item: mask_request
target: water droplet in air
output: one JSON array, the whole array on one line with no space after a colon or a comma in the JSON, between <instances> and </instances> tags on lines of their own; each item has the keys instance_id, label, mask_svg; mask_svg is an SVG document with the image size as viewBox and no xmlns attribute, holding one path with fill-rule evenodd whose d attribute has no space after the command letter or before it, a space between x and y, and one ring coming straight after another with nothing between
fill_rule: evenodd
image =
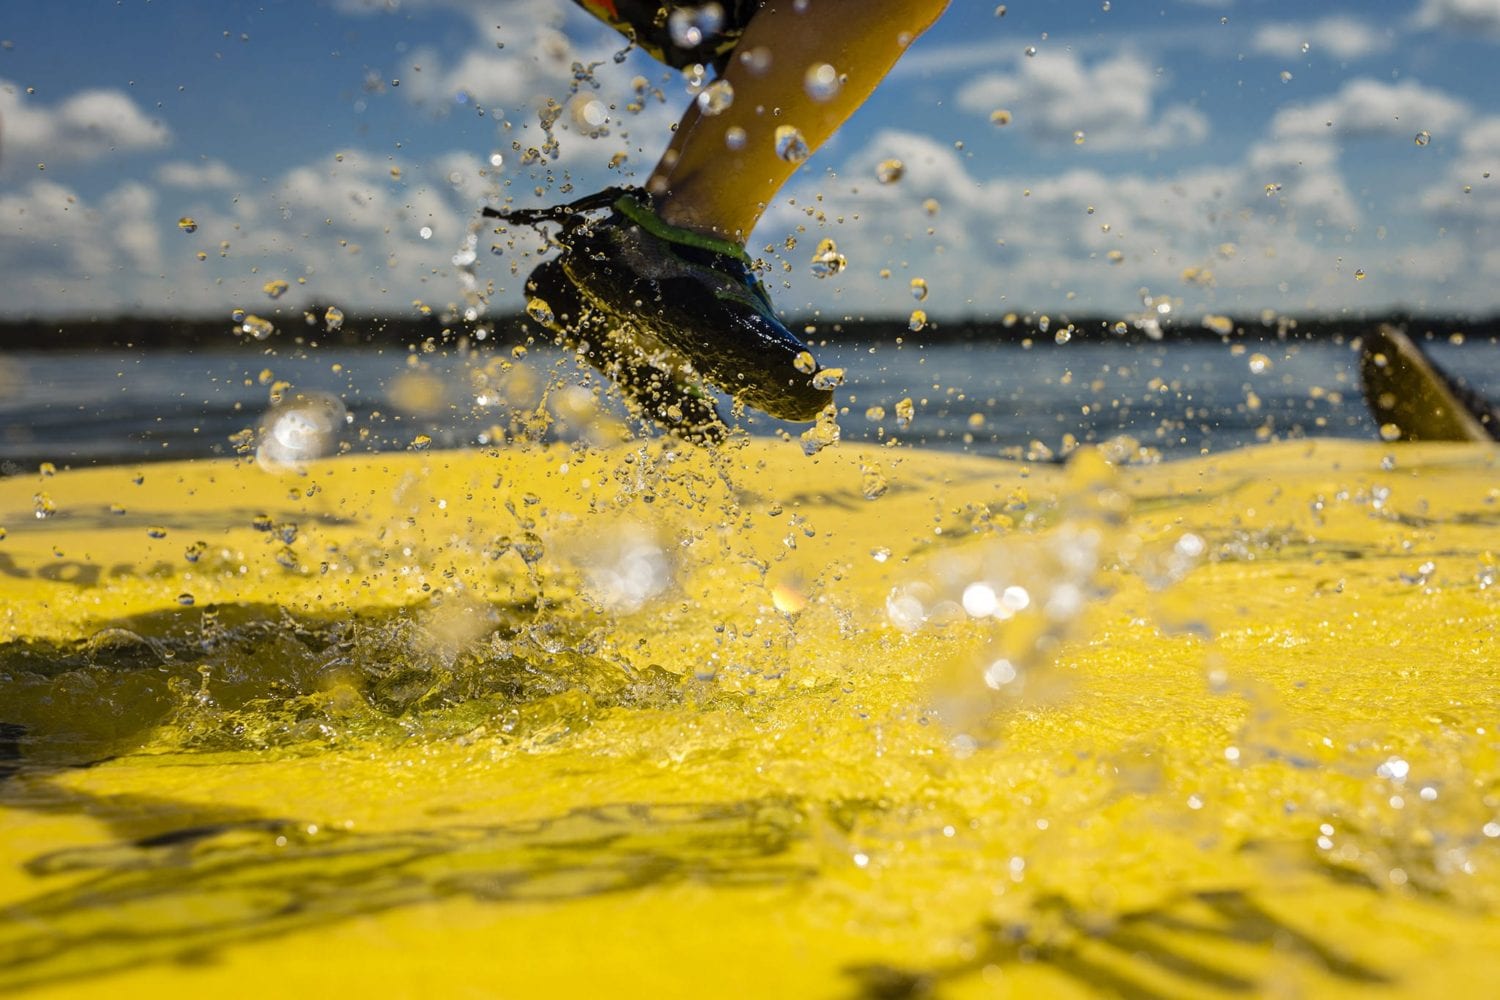
<instances>
[{"instance_id":1,"label":"water droplet in air","mask_svg":"<svg viewBox=\"0 0 1500 1000\"><path fill-rule=\"evenodd\" d=\"M1271 197L1281 190L1282 185L1278 183L1268 183L1264 186L1264 190L1267 197Z\"/></svg>"},{"instance_id":2,"label":"water droplet in air","mask_svg":"<svg viewBox=\"0 0 1500 1000\"><path fill-rule=\"evenodd\" d=\"M723 21L723 9L720 3L713 2L697 7L678 7L672 10L668 18L668 31L674 44L685 49L695 48L719 32Z\"/></svg>"},{"instance_id":3,"label":"water droplet in air","mask_svg":"<svg viewBox=\"0 0 1500 1000\"><path fill-rule=\"evenodd\" d=\"M419 229L418 234L421 239L426 240L432 239L433 231L430 226L424 226Z\"/></svg>"},{"instance_id":4,"label":"water droplet in air","mask_svg":"<svg viewBox=\"0 0 1500 1000\"><path fill-rule=\"evenodd\" d=\"M1025 55L1028 57L1034 57L1037 53L1038 49L1034 46L1027 46L1025 50Z\"/></svg>"},{"instance_id":5,"label":"water droplet in air","mask_svg":"<svg viewBox=\"0 0 1500 1000\"><path fill-rule=\"evenodd\" d=\"M331 306L327 308L324 317L325 328L330 332L341 329L345 318L344 313L336 307Z\"/></svg>"},{"instance_id":6,"label":"water droplet in air","mask_svg":"<svg viewBox=\"0 0 1500 1000\"><path fill-rule=\"evenodd\" d=\"M257 437L256 462L264 470L270 472L300 471L303 463L332 454L336 448L339 434L347 419L347 410L339 398L327 393L310 392L293 394L276 404L262 417ZM275 524L267 517L263 529L258 520L255 526L260 530L270 531Z\"/></svg>"},{"instance_id":7,"label":"water droplet in air","mask_svg":"<svg viewBox=\"0 0 1500 1000\"><path fill-rule=\"evenodd\" d=\"M846 259L838 250L834 240L826 238L819 243L811 264L811 269L814 276L821 279L833 276L842 271L846 265Z\"/></svg>"},{"instance_id":8,"label":"water droplet in air","mask_svg":"<svg viewBox=\"0 0 1500 1000\"><path fill-rule=\"evenodd\" d=\"M817 63L808 67L804 79L804 89L814 101L828 101L839 91L841 83L838 72L830 63Z\"/></svg>"},{"instance_id":9,"label":"water droplet in air","mask_svg":"<svg viewBox=\"0 0 1500 1000\"><path fill-rule=\"evenodd\" d=\"M1010 124L1012 120L1012 113L1007 109L1001 108L993 111L990 116L991 123L1000 126L1005 126Z\"/></svg>"},{"instance_id":10,"label":"water droplet in air","mask_svg":"<svg viewBox=\"0 0 1500 1000\"><path fill-rule=\"evenodd\" d=\"M185 561L196 564L207 550L207 543L202 541L197 541L185 549L184 554Z\"/></svg>"},{"instance_id":11,"label":"water droplet in air","mask_svg":"<svg viewBox=\"0 0 1500 1000\"><path fill-rule=\"evenodd\" d=\"M911 332L919 332L927 327L928 317L925 311L921 309L914 309L910 316L907 329Z\"/></svg>"},{"instance_id":12,"label":"water droplet in air","mask_svg":"<svg viewBox=\"0 0 1500 1000\"><path fill-rule=\"evenodd\" d=\"M774 145L777 155L786 162L799 164L806 160L810 154L810 150L802 134L796 127L786 125L776 127L774 139Z\"/></svg>"},{"instance_id":13,"label":"water droplet in air","mask_svg":"<svg viewBox=\"0 0 1500 1000\"><path fill-rule=\"evenodd\" d=\"M257 340L266 340L274 333L275 327L270 321L252 314L245 314L239 328L240 332L251 336Z\"/></svg>"},{"instance_id":14,"label":"water droplet in air","mask_svg":"<svg viewBox=\"0 0 1500 1000\"><path fill-rule=\"evenodd\" d=\"M500 151L496 151L489 154L488 161L491 167L498 168L503 167L504 157Z\"/></svg>"},{"instance_id":15,"label":"water droplet in air","mask_svg":"<svg viewBox=\"0 0 1500 1000\"><path fill-rule=\"evenodd\" d=\"M1358 269L1354 272L1354 276L1357 281L1361 281L1365 279L1366 273L1362 269Z\"/></svg>"},{"instance_id":16,"label":"water droplet in air","mask_svg":"<svg viewBox=\"0 0 1500 1000\"><path fill-rule=\"evenodd\" d=\"M411 448L416 451L420 451L427 450L432 445L432 439L429 435L423 434L418 434L413 438Z\"/></svg>"},{"instance_id":17,"label":"water droplet in air","mask_svg":"<svg viewBox=\"0 0 1500 1000\"><path fill-rule=\"evenodd\" d=\"M915 411L913 402L910 397L906 397L896 403L894 408L899 426L903 428L909 427L914 420Z\"/></svg>"},{"instance_id":18,"label":"water droplet in air","mask_svg":"<svg viewBox=\"0 0 1500 1000\"><path fill-rule=\"evenodd\" d=\"M927 283L924 279L919 277L911 279L910 286L912 295L915 300L919 302L927 300L929 289Z\"/></svg>"},{"instance_id":19,"label":"water droplet in air","mask_svg":"<svg viewBox=\"0 0 1500 1000\"><path fill-rule=\"evenodd\" d=\"M56 503L47 493L42 492L34 494L33 500L34 504L34 514L37 519L45 519L55 515L58 510Z\"/></svg>"},{"instance_id":20,"label":"water droplet in air","mask_svg":"<svg viewBox=\"0 0 1500 1000\"><path fill-rule=\"evenodd\" d=\"M882 470L878 465L867 465L861 464L861 492L865 499L874 500L884 495L889 489L889 483Z\"/></svg>"},{"instance_id":21,"label":"water droplet in air","mask_svg":"<svg viewBox=\"0 0 1500 1000\"><path fill-rule=\"evenodd\" d=\"M719 79L700 92L697 98L698 105L702 113L709 116L717 116L730 108L734 100L734 89L728 80Z\"/></svg>"},{"instance_id":22,"label":"water droplet in air","mask_svg":"<svg viewBox=\"0 0 1500 1000\"><path fill-rule=\"evenodd\" d=\"M747 141L747 135L746 130L738 126L730 126L725 133L725 146L732 151L737 151L743 148Z\"/></svg>"},{"instance_id":23,"label":"water droplet in air","mask_svg":"<svg viewBox=\"0 0 1500 1000\"><path fill-rule=\"evenodd\" d=\"M1399 425L1392 423L1383 423L1379 429L1379 434L1382 440L1388 442L1399 441L1402 437L1402 431Z\"/></svg>"},{"instance_id":24,"label":"water droplet in air","mask_svg":"<svg viewBox=\"0 0 1500 1000\"><path fill-rule=\"evenodd\" d=\"M814 388L825 391L840 387L843 383L845 376L845 370L837 367L830 367L819 371L813 376L812 381Z\"/></svg>"},{"instance_id":25,"label":"water droplet in air","mask_svg":"<svg viewBox=\"0 0 1500 1000\"><path fill-rule=\"evenodd\" d=\"M817 369L816 361L813 355L807 351L802 351L797 354L793 361L793 364L797 371L804 374L813 374Z\"/></svg>"},{"instance_id":26,"label":"water droplet in air","mask_svg":"<svg viewBox=\"0 0 1500 1000\"><path fill-rule=\"evenodd\" d=\"M262 286L262 290L267 296L273 300L279 299L288 291L290 286L287 281L280 279L273 279L268 281Z\"/></svg>"},{"instance_id":27,"label":"water droplet in air","mask_svg":"<svg viewBox=\"0 0 1500 1000\"><path fill-rule=\"evenodd\" d=\"M891 184L900 180L904 174L905 170L904 164L900 159L891 158L880 162L876 168L876 177L880 184Z\"/></svg>"},{"instance_id":28,"label":"water droplet in air","mask_svg":"<svg viewBox=\"0 0 1500 1000\"><path fill-rule=\"evenodd\" d=\"M1086 133L1082 130L1074 131L1073 138L1074 145L1081 145L1085 143L1086 139Z\"/></svg>"},{"instance_id":29,"label":"water droplet in air","mask_svg":"<svg viewBox=\"0 0 1500 1000\"><path fill-rule=\"evenodd\" d=\"M198 228L197 222L190 217L184 216L178 220L177 226L183 232L187 234L191 234L196 232Z\"/></svg>"},{"instance_id":30,"label":"water droplet in air","mask_svg":"<svg viewBox=\"0 0 1500 1000\"><path fill-rule=\"evenodd\" d=\"M1262 353L1256 353L1251 356L1249 360L1249 368L1252 374L1264 374L1272 370L1273 366L1272 360L1266 355Z\"/></svg>"},{"instance_id":31,"label":"water droplet in air","mask_svg":"<svg viewBox=\"0 0 1500 1000\"><path fill-rule=\"evenodd\" d=\"M1414 141L1417 146L1425 146L1429 144L1431 140L1430 132L1423 130L1415 134Z\"/></svg>"},{"instance_id":32,"label":"water droplet in air","mask_svg":"<svg viewBox=\"0 0 1500 1000\"><path fill-rule=\"evenodd\" d=\"M534 320L543 325L549 325L553 323L555 318L550 306L545 300L539 297L532 297L527 304L527 313Z\"/></svg>"},{"instance_id":33,"label":"water droplet in air","mask_svg":"<svg viewBox=\"0 0 1500 1000\"><path fill-rule=\"evenodd\" d=\"M167 531L166 527L156 526L152 526L147 529L148 538L159 539L166 537Z\"/></svg>"},{"instance_id":34,"label":"water droplet in air","mask_svg":"<svg viewBox=\"0 0 1500 1000\"><path fill-rule=\"evenodd\" d=\"M177 601L180 605L187 606L192 606L196 600L191 593L184 592L177 597Z\"/></svg>"}]
</instances>

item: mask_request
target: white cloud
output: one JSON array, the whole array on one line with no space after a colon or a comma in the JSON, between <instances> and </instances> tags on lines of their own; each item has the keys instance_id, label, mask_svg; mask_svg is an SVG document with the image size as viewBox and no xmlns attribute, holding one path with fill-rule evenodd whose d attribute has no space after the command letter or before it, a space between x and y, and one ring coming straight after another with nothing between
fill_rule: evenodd
<instances>
[{"instance_id":1,"label":"white cloud","mask_svg":"<svg viewBox=\"0 0 1500 1000\"><path fill-rule=\"evenodd\" d=\"M961 89L957 99L961 108L988 116L997 109L1010 110L1016 127L1041 142L1073 143L1077 132L1083 132L1086 148L1100 150L1137 149L1145 150L1200 143L1209 134L1209 121L1201 112L1185 104L1174 104L1156 113L1153 97L1165 86L1160 73L1135 52L1123 52L1087 66L1072 52L1043 51L1019 61L1016 74L985 74Z\"/></svg>"},{"instance_id":2,"label":"white cloud","mask_svg":"<svg viewBox=\"0 0 1500 1000\"><path fill-rule=\"evenodd\" d=\"M240 184L242 179L223 161L206 159L198 162L175 161L164 164L156 169L156 178L164 185L187 190L228 189Z\"/></svg>"},{"instance_id":3,"label":"white cloud","mask_svg":"<svg viewBox=\"0 0 1500 1000\"><path fill-rule=\"evenodd\" d=\"M1424 0L1416 15L1416 23L1421 27L1445 29L1467 34L1481 34L1500 38L1500 0Z\"/></svg>"},{"instance_id":4,"label":"white cloud","mask_svg":"<svg viewBox=\"0 0 1500 1000\"><path fill-rule=\"evenodd\" d=\"M3 123L0 169L35 169L37 163L57 163L97 159L111 152L148 150L164 147L171 141L171 132L164 123L147 117L129 96L117 90L95 89L82 91L50 106L26 97L16 84L0 80L0 119Z\"/></svg>"},{"instance_id":5,"label":"white cloud","mask_svg":"<svg viewBox=\"0 0 1500 1000\"><path fill-rule=\"evenodd\" d=\"M908 285L919 276L931 291L921 307L935 317L967 313L994 317L1012 308L1124 316L1139 308L1139 291L1178 297L1187 312L1325 311L1429 300L1436 309L1473 301L1477 281L1434 283L1431 275L1456 259L1446 244L1378 243L1342 173L1335 144L1326 138L1256 143L1225 163L1169 169L1079 168L1048 176L992 175L984 165L929 135L888 129L843 160L835 175L798 175L787 192L797 206L776 204L751 243L757 251L803 225L795 250L780 253L768 278L779 307L795 316L817 307L825 317L895 315L915 307ZM848 260L847 270L834 278L816 279L809 267L814 247L825 237L833 238ZM900 182L883 186L874 179L875 164L894 156L907 167ZM1373 280L1356 283L1354 269L1364 268Z\"/></svg>"},{"instance_id":6,"label":"white cloud","mask_svg":"<svg viewBox=\"0 0 1500 1000\"><path fill-rule=\"evenodd\" d=\"M1435 134L1456 127L1469 113L1463 101L1409 79L1393 84L1366 77L1348 81L1335 96L1307 104L1283 108L1274 115L1271 131L1277 139L1316 139L1320 137L1353 138L1413 138L1420 130Z\"/></svg>"},{"instance_id":7,"label":"white cloud","mask_svg":"<svg viewBox=\"0 0 1500 1000\"><path fill-rule=\"evenodd\" d=\"M1490 116L1465 128L1459 139L1459 152L1441 180L1426 190L1421 197L1421 206L1435 222L1470 237L1471 242L1493 243L1493 231L1500 222L1500 116Z\"/></svg>"},{"instance_id":8,"label":"white cloud","mask_svg":"<svg viewBox=\"0 0 1500 1000\"><path fill-rule=\"evenodd\" d=\"M1341 60L1353 60L1389 50L1394 43L1389 30L1382 31L1364 21L1345 15L1334 15L1309 23L1273 22L1261 25L1256 31L1251 44L1253 51L1279 57L1297 57L1307 50L1315 54L1326 51Z\"/></svg>"}]
</instances>

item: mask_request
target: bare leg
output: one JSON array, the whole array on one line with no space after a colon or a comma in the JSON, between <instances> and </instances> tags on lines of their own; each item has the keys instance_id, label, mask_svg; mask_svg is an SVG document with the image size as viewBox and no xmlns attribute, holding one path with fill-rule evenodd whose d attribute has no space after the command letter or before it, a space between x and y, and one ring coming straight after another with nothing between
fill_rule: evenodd
<instances>
[{"instance_id":1,"label":"bare leg","mask_svg":"<svg viewBox=\"0 0 1500 1000\"><path fill-rule=\"evenodd\" d=\"M796 127L810 151L818 149L876 88L911 42L940 16L949 0L807 0L805 5L789 0L771 0L749 23L723 76L733 89L733 104L720 115L705 115L694 101L648 183L663 219L671 224L744 242L774 196L799 165L776 154L775 130L782 125ZM837 91L818 101L808 92L807 71L822 64L830 64L841 79ZM743 130L743 140L734 150L726 139L732 129Z\"/></svg>"}]
</instances>

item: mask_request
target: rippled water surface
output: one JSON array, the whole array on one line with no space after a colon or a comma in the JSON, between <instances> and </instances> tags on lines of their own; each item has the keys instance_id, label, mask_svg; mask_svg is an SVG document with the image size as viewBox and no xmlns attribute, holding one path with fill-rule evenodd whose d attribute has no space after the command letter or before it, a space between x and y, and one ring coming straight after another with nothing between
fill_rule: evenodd
<instances>
[{"instance_id":1,"label":"rippled water surface","mask_svg":"<svg viewBox=\"0 0 1500 1000\"><path fill-rule=\"evenodd\" d=\"M1377 430L1359 396L1356 353L1345 343L1246 342L1076 343L1065 346L830 344L819 351L822 364L846 369L840 424L844 440L890 441L989 455L1064 451L1072 440L1097 442L1123 433L1168 457L1224 450L1268 440L1302 437L1374 438ZM533 410L547 385L576 386L591 379L558 351L534 347L517 359L508 348L411 354L399 348L258 351L246 350L13 354L0 360L0 458L14 473L48 460L60 466L233 454L232 436L253 427L278 393L324 391L340 397L351 413L347 447L367 451L490 443L516 434L516 410ZM1500 349L1489 343L1439 343L1428 348L1446 368L1492 396L1500 396ZM546 434L581 435L594 417L595 404L555 387ZM740 419L752 434L789 430L751 412Z\"/></svg>"}]
</instances>

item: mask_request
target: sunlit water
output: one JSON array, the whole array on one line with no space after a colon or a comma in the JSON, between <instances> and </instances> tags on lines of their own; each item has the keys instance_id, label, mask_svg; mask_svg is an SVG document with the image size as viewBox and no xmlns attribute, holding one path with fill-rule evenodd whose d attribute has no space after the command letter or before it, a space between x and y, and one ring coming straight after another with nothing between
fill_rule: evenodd
<instances>
[{"instance_id":1,"label":"sunlit water","mask_svg":"<svg viewBox=\"0 0 1500 1000\"><path fill-rule=\"evenodd\" d=\"M1041 457L1125 433L1166 458L1299 437L1374 439L1377 429L1359 395L1356 355L1346 343L1270 341L1237 343L1074 343L1067 346L832 344L819 350L820 363L845 369L840 430L845 441L886 441L984 455ZM558 351L533 346L521 359L498 347L468 354L453 350L412 355L398 348L52 353L16 353L0 360L0 461L8 474L27 470L46 460L62 466L235 454L234 436L253 429L274 399L300 392L336 395L349 410L344 448L359 451L490 444L512 437L515 412L535 407L546 385L576 385L586 378ZM1500 350L1490 343L1427 345L1441 364L1490 396L1500 396ZM553 409L564 411L544 431L555 439L587 432L594 407L553 391ZM740 421L754 435L798 430L748 412ZM621 416L606 395L602 412Z\"/></svg>"}]
</instances>

